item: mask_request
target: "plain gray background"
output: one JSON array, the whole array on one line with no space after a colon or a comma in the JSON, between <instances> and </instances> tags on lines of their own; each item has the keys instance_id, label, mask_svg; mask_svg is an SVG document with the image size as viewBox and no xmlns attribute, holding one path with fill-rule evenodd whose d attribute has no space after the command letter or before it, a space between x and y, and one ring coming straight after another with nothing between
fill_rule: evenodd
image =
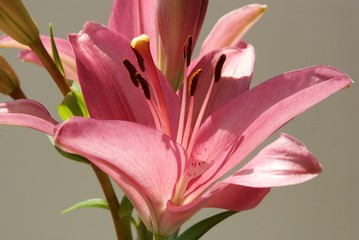
<instances>
[{"instance_id":1,"label":"plain gray background","mask_svg":"<svg viewBox=\"0 0 359 240\"><path fill-rule=\"evenodd\" d=\"M324 167L324 172L316 179L301 185L274 189L258 208L251 211L240 213L228 219L209 232L203 239L288 240L346 239L351 240L359 240L359 194L358 155L359 115L358 110L359 90L356 83L351 88L341 91L303 114L288 124L281 130L298 138L318 157ZM115 239L109 212L97 209L85 209L62 216L59 212L76 202L95 197L103 197L93 172L87 167L63 158L52 148L46 136L33 130L8 126L0 126L0 239L8 240L23 239L45 240L84 239ZM334 1L330 0L276 1L260 1L269 7L265 15L246 36L245 40L253 44L256 49L257 58L253 85L286 71L316 64L325 64L337 66L351 76L354 81L359 79L359 1L355 0ZM24 0L43 34L47 34L49 21L53 23L56 36L65 37L68 32L79 32L86 20L95 20L105 24L113 1L87 0L40 0ZM20 76L23 88L29 97L42 102L56 116L56 106L61 100L61 96L45 71L38 67L18 61L16 57L18 51L2 50L6 55ZM252 2L235 0L211 0L203 31L202 37L206 35L219 17L231 10ZM195 216L192 223L217 211L205 210ZM8 97L0 96L0 101L7 101Z\"/></svg>"}]
</instances>

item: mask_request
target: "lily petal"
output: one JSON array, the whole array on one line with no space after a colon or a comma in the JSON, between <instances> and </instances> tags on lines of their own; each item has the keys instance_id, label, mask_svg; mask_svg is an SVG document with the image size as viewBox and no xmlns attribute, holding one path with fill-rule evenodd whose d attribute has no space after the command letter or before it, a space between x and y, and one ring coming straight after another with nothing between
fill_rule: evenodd
<instances>
[{"instance_id":1,"label":"lily petal","mask_svg":"<svg viewBox=\"0 0 359 240\"><path fill-rule=\"evenodd\" d=\"M220 19L212 29L208 36L203 42L200 55L206 54L211 51L227 47L237 46L240 42L245 33L258 21L264 13L266 9L266 5L252 4L242 7L227 14Z\"/></svg>"},{"instance_id":2,"label":"lily petal","mask_svg":"<svg viewBox=\"0 0 359 240\"><path fill-rule=\"evenodd\" d=\"M303 143L292 137L285 134L281 134L280 138L265 148L247 164L237 172L228 178L224 180L224 182L246 186L253 187L274 187L298 184L309 180L317 176L321 171L321 165L317 160L306 148Z\"/></svg>"},{"instance_id":3,"label":"lily petal","mask_svg":"<svg viewBox=\"0 0 359 240\"><path fill-rule=\"evenodd\" d=\"M183 47L189 36L193 36L193 50L200 31L208 5L208 0L174 0L170 1L166 0L158 0L157 2L158 31L161 41L161 45L158 50L160 51L159 57L163 57L158 60L158 65L171 84L174 89L178 89L183 80Z\"/></svg>"},{"instance_id":4,"label":"lily petal","mask_svg":"<svg viewBox=\"0 0 359 240\"><path fill-rule=\"evenodd\" d=\"M108 27L113 30L119 33L130 40L140 35L145 34L149 35L152 40L151 35L155 33L156 27L154 23L154 18L155 8L154 1L138 1L118 0L114 0L112 8L108 22Z\"/></svg>"},{"instance_id":5,"label":"lily petal","mask_svg":"<svg viewBox=\"0 0 359 240\"><path fill-rule=\"evenodd\" d=\"M327 66L316 66L282 74L269 80L242 94L208 118L200 130L191 158L195 156L200 157L207 163L213 162L212 167L202 175L192 184L191 189L195 189L199 192L203 191L211 184L216 181L222 176L239 163L262 142L279 128L293 118L304 111L332 94L345 87L349 86L352 82L350 78L342 72L336 68Z\"/></svg>"},{"instance_id":6,"label":"lily petal","mask_svg":"<svg viewBox=\"0 0 359 240\"><path fill-rule=\"evenodd\" d=\"M62 62L66 77L71 80L78 81L78 79L76 67L74 54L71 46L68 40L63 39L59 38L55 38L56 47L59 53L60 58ZM31 49L29 47L21 44L14 40L8 36L4 36L0 38L0 48L13 48L24 49L20 53L20 59L25 61L34 63L38 65L43 66L41 62ZM41 36L41 40L48 52L52 55L52 50L50 37L46 36Z\"/></svg>"},{"instance_id":7,"label":"lily petal","mask_svg":"<svg viewBox=\"0 0 359 240\"><path fill-rule=\"evenodd\" d=\"M134 123L122 121L106 121L84 118L72 118L60 126L55 136L55 144L63 150L70 153L74 153L85 157L108 174L120 187L129 198L139 212L142 219L148 228L154 231L158 231L158 225L159 217L166 205L166 201L171 198L173 193L176 182L183 172L186 159L185 151L168 137L162 133L153 129Z\"/></svg>"},{"instance_id":8,"label":"lily petal","mask_svg":"<svg viewBox=\"0 0 359 240\"><path fill-rule=\"evenodd\" d=\"M46 109L39 103L35 101L31 100L24 99L20 99L15 101L0 103L0 124L4 124L20 126L32 128L39 131L43 132L51 136L54 134L55 125L59 123L52 118Z\"/></svg>"},{"instance_id":9,"label":"lily petal","mask_svg":"<svg viewBox=\"0 0 359 240\"><path fill-rule=\"evenodd\" d=\"M236 211L245 211L256 207L270 191L270 188L252 188L228 183L220 182L213 187L209 192L195 200L184 205L178 206L169 201L166 210L161 217L161 224L160 228L162 232L160 233L170 234L177 230L180 226L196 213L203 208L218 208Z\"/></svg>"},{"instance_id":10,"label":"lily petal","mask_svg":"<svg viewBox=\"0 0 359 240\"><path fill-rule=\"evenodd\" d=\"M220 208L235 211L242 211L249 210L256 207L270 191L270 188L255 188L237 185L238 184L231 184L227 182L221 182L217 184L213 188L209 193L204 196L209 199L205 206L205 207Z\"/></svg>"},{"instance_id":11,"label":"lily petal","mask_svg":"<svg viewBox=\"0 0 359 240\"><path fill-rule=\"evenodd\" d=\"M91 117L98 119L111 120L124 120L136 122L149 126L154 126L153 120L144 96L141 90L137 89L130 80L128 72L122 63L122 59L126 58L135 63L137 62L131 49L129 40L125 38L121 35L97 23L90 22L85 25L83 31L78 34L68 35L75 53L78 73L83 94Z\"/></svg>"},{"instance_id":12,"label":"lily petal","mask_svg":"<svg viewBox=\"0 0 359 240\"><path fill-rule=\"evenodd\" d=\"M236 48L229 48L218 51L214 51L203 56L197 64L191 67L192 72L198 69L203 69L203 72L198 83L194 97L195 106L194 107L194 116L197 117L209 88L209 86L213 80L214 69L220 55L222 54L226 54L226 61L223 67L220 81L214 84L203 119L205 119L214 112L229 102L233 99L249 89L249 87L254 67L255 55L254 47L251 45L243 42L241 46Z\"/></svg>"},{"instance_id":13,"label":"lily petal","mask_svg":"<svg viewBox=\"0 0 359 240\"><path fill-rule=\"evenodd\" d=\"M155 6L154 1L138 1L118 0L114 0L110 16L108 22L108 27L113 30L117 32L130 40L140 35L145 34L150 37L151 52L156 62L158 49L158 36L156 28L155 19Z\"/></svg>"}]
</instances>

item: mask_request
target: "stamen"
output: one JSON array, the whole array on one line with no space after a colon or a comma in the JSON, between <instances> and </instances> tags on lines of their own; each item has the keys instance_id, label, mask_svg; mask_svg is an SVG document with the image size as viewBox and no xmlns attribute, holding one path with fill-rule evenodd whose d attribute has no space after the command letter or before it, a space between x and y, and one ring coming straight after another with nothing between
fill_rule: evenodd
<instances>
[{"instance_id":1,"label":"stamen","mask_svg":"<svg viewBox=\"0 0 359 240\"><path fill-rule=\"evenodd\" d=\"M188 81L188 92L189 96L193 96L195 92L199 78L202 72L202 69L199 69L193 73L190 77Z\"/></svg>"},{"instance_id":2,"label":"stamen","mask_svg":"<svg viewBox=\"0 0 359 240\"><path fill-rule=\"evenodd\" d=\"M133 84L137 87L139 87L139 83L137 79L136 74L137 71L135 67L128 59L125 59L122 61L128 72L131 80Z\"/></svg>"},{"instance_id":3,"label":"stamen","mask_svg":"<svg viewBox=\"0 0 359 240\"><path fill-rule=\"evenodd\" d=\"M192 53L192 37L193 36L189 35L184 45L183 50L183 57L185 61L187 68L190 64Z\"/></svg>"},{"instance_id":4,"label":"stamen","mask_svg":"<svg viewBox=\"0 0 359 240\"><path fill-rule=\"evenodd\" d=\"M190 98L188 109L187 118L187 123L186 121L185 129L181 145L186 148L189 140L192 128L191 125L192 125L194 108L194 95L199 78L202 72L202 69L199 69L193 73L190 77L188 81L188 91Z\"/></svg>"},{"instance_id":5,"label":"stamen","mask_svg":"<svg viewBox=\"0 0 359 240\"><path fill-rule=\"evenodd\" d=\"M222 69L226 60L226 55L222 54L218 59L215 68L214 75L202 104L201 108L198 114L197 119L193 119L194 97L193 97L195 92L200 75L202 73L202 69L199 69L191 75L188 81L188 91L190 98L190 102L188 108L187 120L186 125L184 131L184 136L180 138L178 136L177 141L181 139L181 145L185 148L187 153L190 158L192 153L193 148L199 129L201 123L210 98L213 88L214 84L218 82L221 77ZM174 196L172 201L176 204L183 204L183 195L188 185L192 179L200 175L211 166L211 164L200 166L205 163L204 161L200 162L195 162L195 161L191 163L192 167L183 174L177 184ZM195 121L193 128L191 130L192 121Z\"/></svg>"},{"instance_id":6,"label":"stamen","mask_svg":"<svg viewBox=\"0 0 359 240\"><path fill-rule=\"evenodd\" d=\"M196 137L206 109L210 98L211 93L213 89L214 84L218 82L220 80L222 68L224 64L226 59L226 55L222 54L218 59L218 60L215 67L215 73L209 87L201 108L197 117L197 119L193 129L190 141L187 148L187 152L190 157L193 148Z\"/></svg>"},{"instance_id":7,"label":"stamen","mask_svg":"<svg viewBox=\"0 0 359 240\"><path fill-rule=\"evenodd\" d=\"M216 83L220 80L223 66L226 60L226 56L225 54L221 54L221 56L219 57L215 67L214 80L215 84Z\"/></svg>"},{"instance_id":8,"label":"stamen","mask_svg":"<svg viewBox=\"0 0 359 240\"><path fill-rule=\"evenodd\" d=\"M156 129L162 129L161 124L158 112L159 111L158 109L151 98L150 89L149 85L145 78L139 73L137 72L136 68L128 59L124 59L123 62L124 65L128 71L132 82L138 88L140 84L144 95L147 100L147 103L150 111L153 117L155 123Z\"/></svg>"},{"instance_id":9,"label":"stamen","mask_svg":"<svg viewBox=\"0 0 359 240\"><path fill-rule=\"evenodd\" d=\"M134 48L133 47L131 48L135 54L136 58L137 58L138 64L142 72L146 71L145 70L144 60L140 53Z\"/></svg>"},{"instance_id":10,"label":"stamen","mask_svg":"<svg viewBox=\"0 0 359 240\"><path fill-rule=\"evenodd\" d=\"M188 94L190 92L188 87L189 83L190 82L186 81L187 75L187 69L190 64L192 51L192 36L190 35L185 43L183 47L183 53L184 67L183 65L184 70L183 71L185 80L183 82L182 94L181 107L179 121L177 135L177 143L182 143L184 131L185 124L185 116L187 104L187 94L186 90L188 90Z\"/></svg>"},{"instance_id":11,"label":"stamen","mask_svg":"<svg viewBox=\"0 0 359 240\"><path fill-rule=\"evenodd\" d=\"M148 82L145 79L141 74L137 72L135 75L139 83L140 84L143 91L144 95L148 101L149 99L150 101L150 91Z\"/></svg>"}]
</instances>

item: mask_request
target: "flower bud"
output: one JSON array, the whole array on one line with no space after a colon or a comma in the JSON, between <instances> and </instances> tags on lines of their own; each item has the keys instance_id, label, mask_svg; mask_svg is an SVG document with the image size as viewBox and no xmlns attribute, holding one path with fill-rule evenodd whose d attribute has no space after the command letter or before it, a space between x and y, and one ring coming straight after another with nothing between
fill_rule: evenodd
<instances>
[{"instance_id":1,"label":"flower bud","mask_svg":"<svg viewBox=\"0 0 359 240\"><path fill-rule=\"evenodd\" d=\"M35 41L39 41L39 31L35 23L32 18L23 4L21 0L0 0L0 29L15 40L22 44L26 45L30 45Z\"/></svg>"},{"instance_id":2,"label":"flower bud","mask_svg":"<svg viewBox=\"0 0 359 240\"><path fill-rule=\"evenodd\" d=\"M9 95L21 86L18 78L16 74L9 64L8 63L3 57L0 53L0 93L7 95Z\"/></svg>"}]
</instances>

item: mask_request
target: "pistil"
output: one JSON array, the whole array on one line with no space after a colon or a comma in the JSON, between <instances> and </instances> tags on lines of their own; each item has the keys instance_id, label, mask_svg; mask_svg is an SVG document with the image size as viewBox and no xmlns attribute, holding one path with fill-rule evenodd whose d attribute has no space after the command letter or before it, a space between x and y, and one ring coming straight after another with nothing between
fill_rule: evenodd
<instances>
[{"instance_id":1,"label":"pistil","mask_svg":"<svg viewBox=\"0 0 359 240\"><path fill-rule=\"evenodd\" d=\"M142 35L135 38L131 41L131 46L137 58L140 67L142 71L147 71L149 79L149 83L153 91L156 104L161 121L162 131L169 136L171 136L171 129L168 111L166 103L162 89L159 77L157 72L157 68L154 63L150 50L150 46L149 37L146 35Z\"/></svg>"}]
</instances>

